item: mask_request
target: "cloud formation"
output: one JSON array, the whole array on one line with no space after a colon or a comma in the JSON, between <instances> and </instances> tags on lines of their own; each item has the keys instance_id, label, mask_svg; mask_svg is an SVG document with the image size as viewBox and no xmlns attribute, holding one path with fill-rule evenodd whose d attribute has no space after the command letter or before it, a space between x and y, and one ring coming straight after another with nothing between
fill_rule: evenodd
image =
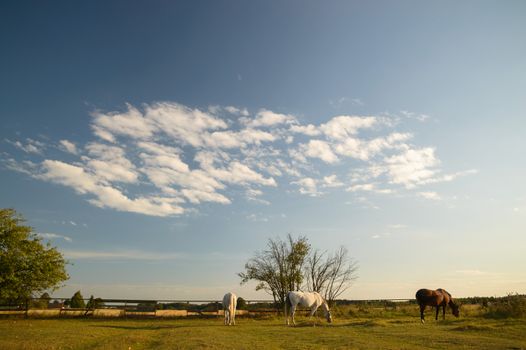
<instances>
[{"instance_id":1,"label":"cloud formation","mask_svg":"<svg viewBox=\"0 0 526 350\"><path fill-rule=\"evenodd\" d=\"M259 204L270 204L265 195L268 189L283 188L314 197L321 196L344 185L351 196L354 192L384 194L410 190L434 183L452 181L457 177L476 172L472 170L443 174L434 146L420 147L410 142L415 138L412 133L394 131L396 120L385 116L338 115L320 124L302 124L297 116L261 109L252 115L246 108L214 106L202 110L173 102L158 102L137 107L129 104L121 111L93 111L90 126L94 139L83 145L73 140L59 140L58 148L69 155L63 159L53 159L44 155L45 143L35 140L7 141L16 148L41 159L18 160L10 155L4 159L6 168L24 173L35 178L71 188L95 206L155 216L172 216L194 211L203 203L216 203L226 205L239 200L246 200ZM428 199L440 199L439 194L429 191L420 191L418 195Z\"/></svg>"},{"instance_id":2,"label":"cloud formation","mask_svg":"<svg viewBox=\"0 0 526 350\"><path fill-rule=\"evenodd\" d=\"M54 233L36 233L37 236L44 239L62 239L68 242L72 242L72 240L71 238L67 236Z\"/></svg>"}]
</instances>

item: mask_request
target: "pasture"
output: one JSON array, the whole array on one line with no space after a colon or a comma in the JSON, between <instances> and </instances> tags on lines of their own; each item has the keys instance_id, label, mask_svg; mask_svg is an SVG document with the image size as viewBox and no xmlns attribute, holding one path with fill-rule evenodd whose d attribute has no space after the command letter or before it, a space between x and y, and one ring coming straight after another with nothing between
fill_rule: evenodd
<instances>
[{"instance_id":1,"label":"pasture","mask_svg":"<svg viewBox=\"0 0 526 350\"><path fill-rule=\"evenodd\" d=\"M395 309L363 307L344 307L334 312L334 321L330 326L320 317L317 327L312 327L312 321L305 317L305 312L298 312L297 327L286 327L282 317L238 317L236 326L224 326L222 317L202 318L142 319L65 318L42 319L0 318L0 349L220 349L271 349L276 348L301 349L526 349L526 322L524 318L491 319L483 317L475 308L464 310L466 314L457 319L449 313L446 320L437 322L429 316L425 324L420 323L418 306L413 305ZM431 316L432 312L428 309L427 314Z\"/></svg>"}]
</instances>

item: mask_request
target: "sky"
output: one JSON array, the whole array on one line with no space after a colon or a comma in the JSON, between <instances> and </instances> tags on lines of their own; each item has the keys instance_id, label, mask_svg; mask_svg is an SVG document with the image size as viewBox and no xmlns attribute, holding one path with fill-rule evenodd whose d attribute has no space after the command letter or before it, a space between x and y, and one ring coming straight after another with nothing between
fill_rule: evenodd
<instances>
[{"instance_id":1,"label":"sky","mask_svg":"<svg viewBox=\"0 0 526 350\"><path fill-rule=\"evenodd\" d=\"M344 245L359 265L358 278L342 297L347 299L412 298L418 288L445 288L454 296L500 296L511 292L526 293L526 59L526 4L522 1L247 1L102 1L80 2L5 1L0 4L0 207L16 209L43 240L57 247L68 258L70 279L53 296L69 297L76 291L105 298L180 299L218 299L229 290L247 299L270 299L251 283L242 286L238 276L248 259L265 248L268 239L306 236L314 249L331 252Z\"/></svg>"}]
</instances>

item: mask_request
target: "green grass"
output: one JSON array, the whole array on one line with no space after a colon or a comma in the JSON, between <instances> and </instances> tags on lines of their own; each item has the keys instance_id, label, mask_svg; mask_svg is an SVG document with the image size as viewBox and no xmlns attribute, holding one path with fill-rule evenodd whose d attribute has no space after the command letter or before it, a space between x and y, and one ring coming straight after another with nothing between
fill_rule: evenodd
<instances>
[{"instance_id":1,"label":"green grass","mask_svg":"<svg viewBox=\"0 0 526 350\"><path fill-rule=\"evenodd\" d=\"M397 317L394 312L384 316L375 315L363 317L340 316L331 326L320 319L316 328L307 318L299 317L298 327L287 327L281 318L254 319L250 318L238 318L236 326L222 326L222 318L201 319L195 318L167 319L91 319L87 318L55 319L34 319L6 318L0 319L0 349L196 349L271 349L276 348L299 349L455 349L526 349L526 319L489 319L478 316L466 316L455 320L450 314L445 321L435 321L428 310L426 324L420 324L418 312L410 316L399 311Z\"/></svg>"}]
</instances>

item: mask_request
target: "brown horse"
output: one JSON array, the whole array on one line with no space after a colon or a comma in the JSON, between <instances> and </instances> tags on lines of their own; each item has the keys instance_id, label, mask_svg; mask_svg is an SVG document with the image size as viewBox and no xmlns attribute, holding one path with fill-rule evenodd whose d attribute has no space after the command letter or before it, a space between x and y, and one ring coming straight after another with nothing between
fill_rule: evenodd
<instances>
[{"instance_id":1,"label":"brown horse","mask_svg":"<svg viewBox=\"0 0 526 350\"><path fill-rule=\"evenodd\" d=\"M426 289L419 289L416 294L416 299L420 307L421 322L424 323L424 311L426 306L432 306L436 307L436 320L438 320L439 308L442 307L443 311L443 319L445 319L446 306L448 305L451 307L453 315L456 317L459 317L459 305L455 304L455 303L450 293L449 293L443 289L432 290Z\"/></svg>"}]
</instances>

